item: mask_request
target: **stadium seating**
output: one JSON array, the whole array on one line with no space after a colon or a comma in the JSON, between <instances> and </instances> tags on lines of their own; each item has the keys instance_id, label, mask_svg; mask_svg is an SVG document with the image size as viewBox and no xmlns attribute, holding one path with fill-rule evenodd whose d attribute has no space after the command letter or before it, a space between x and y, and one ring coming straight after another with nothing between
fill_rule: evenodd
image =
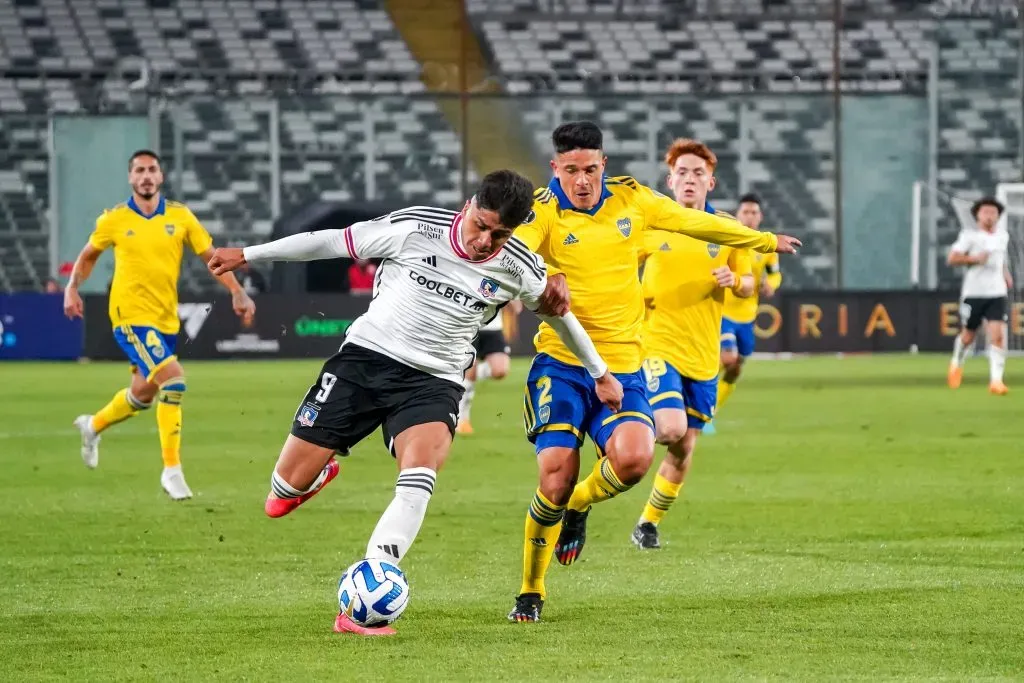
<instances>
[{"instance_id":1,"label":"stadium seating","mask_svg":"<svg viewBox=\"0 0 1024 683\"><path fill-rule=\"evenodd\" d=\"M0 6L0 265L0 288L38 287L49 272L48 221L47 112L146 111L158 101L131 87L145 61L150 92L160 92L160 147L166 158L169 194L188 202L223 243L271 230L271 100L275 101L280 147L280 198L283 211L316 198L457 204L461 197L461 142L419 80L419 68L378 0L18 0ZM594 117L606 128L614 173L628 173L650 183L661 183L660 152L674 136L691 135L713 144L722 159L717 200L727 205L744 189L765 196L769 221L805 237L809 248L790 267L791 283L802 286L828 285L834 271L832 126L829 98L821 93L831 67L830 0L687 0L631 0L627 9L621 0L466 0L480 38L507 93L518 96L540 159L547 150L547 133L557 121L576 116ZM942 68L940 103L940 183L954 192L975 192L1012 178L1019 134L1018 34L989 19L942 21L937 32ZM922 93L935 22L920 14L920 0L861 0L846 4L842 52L844 88ZM734 169L740 159L749 159L742 180ZM203 277L185 287L207 286Z\"/></svg>"}]
</instances>

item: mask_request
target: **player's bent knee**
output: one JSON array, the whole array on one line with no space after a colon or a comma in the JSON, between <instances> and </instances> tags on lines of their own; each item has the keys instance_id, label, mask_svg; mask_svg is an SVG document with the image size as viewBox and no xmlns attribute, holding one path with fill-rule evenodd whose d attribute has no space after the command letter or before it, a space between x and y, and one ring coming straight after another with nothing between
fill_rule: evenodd
<instances>
[{"instance_id":1,"label":"player's bent knee","mask_svg":"<svg viewBox=\"0 0 1024 683\"><path fill-rule=\"evenodd\" d=\"M155 395L139 397L132 388L126 389L126 400L135 410L140 411L148 409L152 407L154 401Z\"/></svg>"},{"instance_id":2,"label":"player's bent knee","mask_svg":"<svg viewBox=\"0 0 1024 683\"><path fill-rule=\"evenodd\" d=\"M644 423L633 422L624 424L615 430L607 445L607 454L615 473L622 483L632 485L640 481L647 472L652 464L654 452L654 435Z\"/></svg>"},{"instance_id":3,"label":"player's bent knee","mask_svg":"<svg viewBox=\"0 0 1024 683\"><path fill-rule=\"evenodd\" d=\"M499 380L508 376L510 365L509 358L503 354L497 354L488 357L487 361L490 367L491 373L490 375L491 379Z\"/></svg>"},{"instance_id":4,"label":"player's bent knee","mask_svg":"<svg viewBox=\"0 0 1024 683\"><path fill-rule=\"evenodd\" d=\"M415 467L426 467L438 472L444 464L448 455L452 441L452 436L449 425L443 422L430 422L409 427L397 435L394 439L394 452L399 469L405 469Z\"/></svg>"},{"instance_id":5,"label":"player's bent knee","mask_svg":"<svg viewBox=\"0 0 1024 683\"><path fill-rule=\"evenodd\" d=\"M662 445L671 445L680 442L686 433L686 428L685 423L681 426L675 424L659 426L656 433L656 442Z\"/></svg>"}]
</instances>

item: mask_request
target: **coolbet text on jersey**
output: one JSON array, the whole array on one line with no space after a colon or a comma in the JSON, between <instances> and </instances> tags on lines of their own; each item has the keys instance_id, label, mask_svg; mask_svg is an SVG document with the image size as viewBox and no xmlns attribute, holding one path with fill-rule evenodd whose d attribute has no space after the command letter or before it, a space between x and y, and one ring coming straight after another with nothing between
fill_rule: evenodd
<instances>
[{"instance_id":1,"label":"coolbet text on jersey","mask_svg":"<svg viewBox=\"0 0 1024 683\"><path fill-rule=\"evenodd\" d=\"M643 294L637 271L645 233L649 229L686 233L695 238L771 252L778 246L775 235L767 232L751 235L742 225L702 212L683 208L673 200L627 177L606 178L600 203L587 211L575 209L554 178L548 188L537 189L533 220L517 229L515 235L547 262L554 272L564 273L572 296L572 309L613 373L633 373L640 369L644 355L642 331L644 312ZM547 325L542 325L534 342L538 351L566 364L580 364Z\"/></svg>"},{"instance_id":2,"label":"coolbet text on jersey","mask_svg":"<svg viewBox=\"0 0 1024 683\"><path fill-rule=\"evenodd\" d=\"M89 240L92 246L101 250L114 247L115 268L109 301L109 314L113 326L150 326L165 334L177 334L180 325L177 309L178 297L177 288L185 244L199 255L212 246L212 238L189 209L182 203L161 199L153 215L144 215L132 199L105 212L97 219L95 229Z\"/></svg>"},{"instance_id":3,"label":"coolbet text on jersey","mask_svg":"<svg viewBox=\"0 0 1024 683\"><path fill-rule=\"evenodd\" d=\"M691 379L703 381L715 379L719 371L719 340L724 304L731 292L719 287L711 271L726 265L739 277L751 273L751 251L703 242L687 236L659 231L648 231L644 238L645 261L642 284L647 311L644 339L647 358L670 363L681 375Z\"/></svg>"}]
</instances>

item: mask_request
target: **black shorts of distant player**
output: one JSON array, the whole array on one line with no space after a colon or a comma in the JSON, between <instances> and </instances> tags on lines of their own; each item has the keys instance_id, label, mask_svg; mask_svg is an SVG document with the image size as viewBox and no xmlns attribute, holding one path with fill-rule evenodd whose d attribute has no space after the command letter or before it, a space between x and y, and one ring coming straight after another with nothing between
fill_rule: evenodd
<instances>
[{"instance_id":1,"label":"black shorts of distant player","mask_svg":"<svg viewBox=\"0 0 1024 683\"><path fill-rule=\"evenodd\" d=\"M983 320L991 322L1008 322L1008 297L966 297L961 304L961 323L963 328L973 332L981 326Z\"/></svg>"},{"instance_id":2,"label":"black shorts of distant player","mask_svg":"<svg viewBox=\"0 0 1024 683\"><path fill-rule=\"evenodd\" d=\"M498 330L482 330L478 334L473 343L478 361L482 361L494 354L503 354L508 355L511 353L511 349L506 340L502 331Z\"/></svg>"}]
</instances>

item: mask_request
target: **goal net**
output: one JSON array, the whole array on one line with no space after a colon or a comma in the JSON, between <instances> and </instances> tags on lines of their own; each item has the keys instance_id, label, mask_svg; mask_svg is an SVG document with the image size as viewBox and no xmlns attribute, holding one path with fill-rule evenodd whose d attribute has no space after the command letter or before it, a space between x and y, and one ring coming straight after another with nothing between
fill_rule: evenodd
<instances>
[{"instance_id":1,"label":"goal net","mask_svg":"<svg viewBox=\"0 0 1024 683\"><path fill-rule=\"evenodd\" d=\"M958 194L954 191L930 186L922 181L914 184L912 212L911 286L927 289L959 289L962 275L959 269L951 269L944 264L949 247L961 230L977 230L971 212L972 203L985 192L974 193L970 196ZM1010 307L1009 349L1014 352L1024 352L1024 309L1024 209L1024 183L1002 183L997 186L994 195L1007 208L997 228L1010 233L1008 264L1015 286L1009 293ZM976 348L979 354L985 347L984 334L981 330Z\"/></svg>"}]
</instances>

